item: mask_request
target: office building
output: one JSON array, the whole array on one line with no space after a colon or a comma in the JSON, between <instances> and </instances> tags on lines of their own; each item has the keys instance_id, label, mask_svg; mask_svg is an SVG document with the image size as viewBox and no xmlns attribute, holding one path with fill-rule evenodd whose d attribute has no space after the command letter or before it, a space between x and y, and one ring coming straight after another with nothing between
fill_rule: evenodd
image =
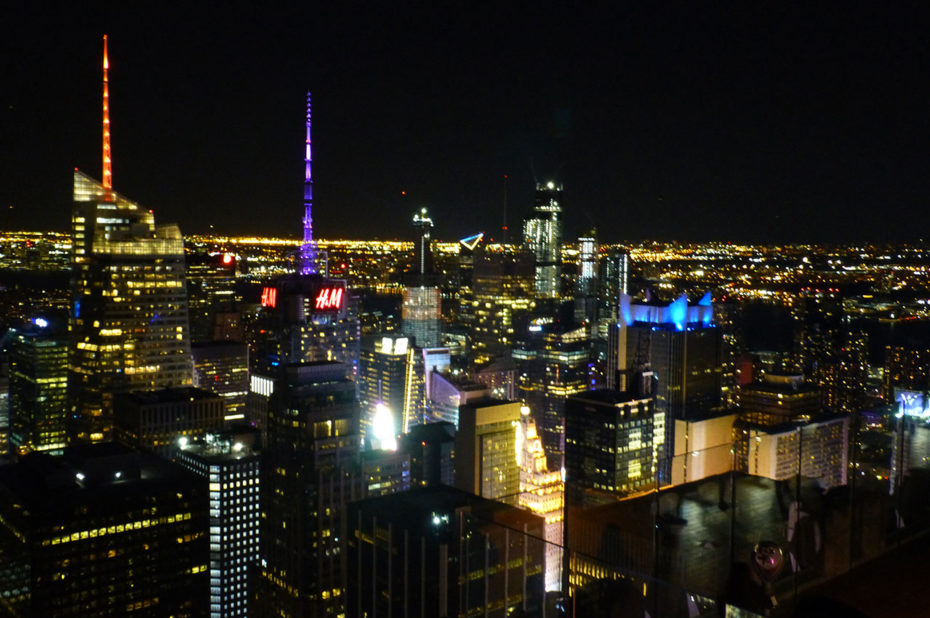
<instances>
[{"instance_id":1,"label":"office building","mask_svg":"<svg viewBox=\"0 0 930 618\"><path fill-rule=\"evenodd\" d=\"M9 331L6 350L9 365L8 394L9 444L13 455L19 457L34 451L46 451L58 455L67 444L67 420L68 338L61 324L38 317L27 327Z\"/></svg>"},{"instance_id":2,"label":"office building","mask_svg":"<svg viewBox=\"0 0 930 618\"><path fill-rule=\"evenodd\" d=\"M258 585L253 595L250 616L335 616L345 613L345 505L364 496L357 471L359 448L359 411L354 384L350 378L351 368L341 363L322 361L284 367L277 376L268 411L264 468L262 483L261 565L256 574Z\"/></svg>"},{"instance_id":3,"label":"office building","mask_svg":"<svg viewBox=\"0 0 930 618\"><path fill-rule=\"evenodd\" d=\"M411 488L411 456L401 448L397 450L369 450L360 452L360 473L366 497L376 497L406 491Z\"/></svg>"},{"instance_id":4,"label":"office building","mask_svg":"<svg viewBox=\"0 0 930 618\"><path fill-rule=\"evenodd\" d=\"M410 460L410 469L411 485L415 487L454 484L455 425L444 420L411 427L409 431L401 437L398 450L408 455Z\"/></svg>"},{"instance_id":5,"label":"office building","mask_svg":"<svg viewBox=\"0 0 930 618\"><path fill-rule=\"evenodd\" d=\"M455 487L489 499L502 501L511 504L517 504L520 487L520 474L516 454L517 425L521 419L521 403L496 400L484 400L461 405L459 413L459 421L455 445Z\"/></svg>"},{"instance_id":6,"label":"office building","mask_svg":"<svg viewBox=\"0 0 930 618\"><path fill-rule=\"evenodd\" d=\"M259 500L261 457L257 447L258 437L254 432L246 432L240 435L233 431L207 433L199 442L184 440L176 453L177 463L195 473L208 488L209 510L209 590L210 618L247 617L250 568L258 562L260 513Z\"/></svg>"},{"instance_id":7,"label":"office building","mask_svg":"<svg viewBox=\"0 0 930 618\"><path fill-rule=\"evenodd\" d=\"M419 412L422 406L423 393L416 370L416 349L409 345L410 341L407 337L386 336L367 338L363 343L360 355L358 384L360 402L362 407L361 426L361 435L366 444L376 438L381 440L393 438L400 433L404 433L408 427L419 422ZM379 429L383 435L374 436L373 425L377 414L385 415L386 409L390 425Z\"/></svg>"},{"instance_id":8,"label":"office building","mask_svg":"<svg viewBox=\"0 0 930 618\"><path fill-rule=\"evenodd\" d=\"M249 369L248 348L245 343L230 341L213 341L215 342L196 343L191 346L194 365L194 386L213 392L223 398L225 411L225 420L241 420L245 418L247 399L249 388Z\"/></svg>"},{"instance_id":9,"label":"office building","mask_svg":"<svg viewBox=\"0 0 930 618\"><path fill-rule=\"evenodd\" d=\"M487 247L479 246L473 256L472 292L470 304L471 344L471 356L473 364L481 365L510 350L521 318L527 319L535 306L534 295L534 254L526 250L513 250L496 246Z\"/></svg>"},{"instance_id":10,"label":"office building","mask_svg":"<svg viewBox=\"0 0 930 618\"><path fill-rule=\"evenodd\" d=\"M579 237L577 247L577 269L575 275L574 304L574 317L578 323L587 325L589 331L592 336L597 334L598 302L599 285L598 284L599 248L596 236L596 230L591 229L587 234Z\"/></svg>"},{"instance_id":11,"label":"office building","mask_svg":"<svg viewBox=\"0 0 930 618\"><path fill-rule=\"evenodd\" d=\"M675 420L692 420L715 415L721 409L721 342L719 329L714 325L711 299L709 291L695 304L690 304L684 293L671 303L664 303L654 299L636 303L628 294L620 297L620 322L611 330L608 351L609 374L608 381L622 391L630 390L632 377L647 370L657 377L654 387L656 423L664 426L664 438L657 436L656 441L666 445L656 472L660 483L667 483L670 479Z\"/></svg>"},{"instance_id":12,"label":"office building","mask_svg":"<svg viewBox=\"0 0 930 618\"><path fill-rule=\"evenodd\" d=\"M226 341L227 337L216 337L218 328L225 320L225 316L238 313L243 298L236 288L236 277L239 270L239 259L232 253L217 253L211 254L195 253L187 256L186 270L191 340L195 342L207 342L218 339ZM233 335L230 329L220 329L227 335Z\"/></svg>"},{"instance_id":13,"label":"office building","mask_svg":"<svg viewBox=\"0 0 930 618\"><path fill-rule=\"evenodd\" d=\"M113 191L110 159L106 49L104 59L104 155L103 183L99 183L78 170L74 171L72 223L72 307L70 319L69 396L73 422L70 434L78 441L100 442L112 439L113 415L113 395L118 392L192 385L192 372L183 239L177 225L156 225L153 213Z\"/></svg>"},{"instance_id":14,"label":"office building","mask_svg":"<svg viewBox=\"0 0 930 618\"><path fill-rule=\"evenodd\" d=\"M565 402L567 397L589 390L591 386L589 382L590 341L588 329L583 325L574 324L569 321L557 320L553 322L531 325L521 345L512 352L513 358L520 366L519 396L532 410L551 467L557 469L561 467L564 450L565 428Z\"/></svg>"},{"instance_id":15,"label":"office building","mask_svg":"<svg viewBox=\"0 0 930 618\"><path fill-rule=\"evenodd\" d=\"M820 388L804 382L802 374L765 373L761 381L739 387L740 419L764 425L774 425L811 419L821 413L822 409Z\"/></svg>"},{"instance_id":16,"label":"office building","mask_svg":"<svg viewBox=\"0 0 930 618\"><path fill-rule=\"evenodd\" d=\"M621 294L629 294L630 264L628 253L620 249L611 249L599 263L598 291L598 338L607 341L609 329L619 321L619 303Z\"/></svg>"},{"instance_id":17,"label":"office building","mask_svg":"<svg viewBox=\"0 0 930 618\"><path fill-rule=\"evenodd\" d=\"M357 369L359 355L360 325L358 318L358 298L351 295L345 280L312 275L284 275L263 286L261 292L261 311L251 331L250 360L251 370L270 375L287 364L327 361L345 363L351 367L353 378Z\"/></svg>"},{"instance_id":18,"label":"office building","mask_svg":"<svg viewBox=\"0 0 930 618\"><path fill-rule=\"evenodd\" d=\"M800 473L804 478L817 480L823 491L847 484L850 415L842 414L822 415L812 420L774 425L761 424L750 421L737 420L733 429L736 469L749 474L779 481L795 478Z\"/></svg>"},{"instance_id":19,"label":"office building","mask_svg":"<svg viewBox=\"0 0 930 618\"><path fill-rule=\"evenodd\" d=\"M524 220L524 243L535 256L535 297L545 299L558 298L561 292L561 267L562 215L561 199L562 187L552 182L538 184L535 193L533 213Z\"/></svg>"},{"instance_id":20,"label":"office building","mask_svg":"<svg viewBox=\"0 0 930 618\"><path fill-rule=\"evenodd\" d=\"M416 346L423 348L434 348L442 345L441 330L442 326L440 289L438 277L436 276L431 248L431 230L433 223L424 207L413 218L414 227L417 232L415 243L413 268L406 278L402 307L402 332L413 338Z\"/></svg>"},{"instance_id":21,"label":"office building","mask_svg":"<svg viewBox=\"0 0 930 618\"><path fill-rule=\"evenodd\" d=\"M483 616L502 618L513 615L541 616L544 593L543 567L544 563L543 519L531 513L446 486L435 486L357 502L350 504L348 522L349 581L347 615L376 617L389 616Z\"/></svg>"},{"instance_id":22,"label":"office building","mask_svg":"<svg viewBox=\"0 0 930 618\"><path fill-rule=\"evenodd\" d=\"M521 417L517 435L518 463L520 470L520 487L519 506L543 518L545 522L544 538L545 542L545 587L547 591L560 590L562 581L564 500L564 484L560 469L550 471L542 443L528 408L524 406L521 410Z\"/></svg>"},{"instance_id":23,"label":"office building","mask_svg":"<svg viewBox=\"0 0 930 618\"><path fill-rule=\"evenodd\" d=\"M69 447L60 458L33 452L18 463L0 468L0 515L5 523L0 532L0 562L3 566L2 596L4 608L12 615L49 617L64 616L100 617L122 615L145 616L207 616L208 607L208 514L207 485L196 475L155 455L134 453L115 443Z\"/></svg>"},{"instance_id":24,"label":"office building","mask_svg":"<svg viewBox=\"0 0 930 618\"><path fill-rule=\"evenodd\" d=\"M517 398L518 391L517 364L510 358L502 357L475 369L471 372L475 382L486 385L491 397L498 399L513 400Z\"/></svg>"},{"instance_id":25,"label":"office building","mask_svg":"<svg viewBox=\"0 0 930 618\"><path fill-rule=\"evenodd\" d=\"M168 456L173 452L181 438L193 439L204 436L208 431L217 429L223 425L225 415L224 400L213 392L191 387L180 387L150 391L140 391L118 394L114 402L115 416L115 437L122 443L135 448L152 451Z\"/></svg>"},{"instance_id":26,"label":"office building","mask_svg":"<svg viewBox=\"0 0 930 618\"><path fill-rule=\"evenodd\" d=\"M631 393L609 390L597 390L571 396L567 399L565 409L565 458L566 492L571 504L595 503L638 492L655 487L655 423L656 417L653 397L640 398Z\"/></svg>"},{"instance_id":27,"label":"office building","mask_svg":"<svg viewBox=\"0 0 930 618\"><path fill-rule=\"evenodd\" d=\"M471 381L466 376L437 373L433 373L430 377L431 388L428 402L429 416L429 421L444 421L450 423L456 430L459 425L459 411L461 406L471 402L478 401L489 398L491 391L483 384Z\"/></svg>"}]
</instances>

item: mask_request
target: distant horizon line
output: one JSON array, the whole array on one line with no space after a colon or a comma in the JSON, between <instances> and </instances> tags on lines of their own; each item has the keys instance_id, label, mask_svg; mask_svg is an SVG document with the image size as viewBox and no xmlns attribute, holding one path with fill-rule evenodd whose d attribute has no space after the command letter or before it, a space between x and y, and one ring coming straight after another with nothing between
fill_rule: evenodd
<instances>
[{"instance_id":1,"label":"distant horizon line","mask_svg":"<svg viewBox=\"0 0 930 618\"><path fill-rule=\"evenodd\" d=\"M859 247L864 245L908 247L927 243L926 239L893 241L847 240L849 241L808 241L758 242L739 240L675 240L642 239L638 240L627 240L599 243L599 247L619 247L651 244L661 246L677 245L684 246L717 245L730 245L750 247ZM249 241L263 241L278 244L293 244L299 247L303 240L298 236L283 235L215 234L216 233L181 233L184 239L206 238L221 242L243 243ZM368 237L370 238L323 238L314 241L319 244L378 242L408 244L414 244L414 240L406 240L395 237L391 238ZM0 228L0 235L54 235L70 237L71 232L56 230L46 230L4 229ZM523 243L497 242L492 240L485 245L516 246ZM461 240L445 240L435 239L435 243L452 245L459 244ZM562 246L576 245L578 241L565 241Z\"/></svg>"}]
</instances>

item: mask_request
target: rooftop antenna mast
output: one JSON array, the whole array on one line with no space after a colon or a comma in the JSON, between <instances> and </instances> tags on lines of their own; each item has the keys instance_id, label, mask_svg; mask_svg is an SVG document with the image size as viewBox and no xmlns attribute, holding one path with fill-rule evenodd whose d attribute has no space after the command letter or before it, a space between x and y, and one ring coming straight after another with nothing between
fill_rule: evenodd
<instances>
[{"instance_id":1,"label":"rooftop antenna mast","mask_svg":"<svg viewBox=\"0 0 930 618\"><path fill-rule=\"evenodd\" d=\"M317 256L316 246L313 238L312 211L312 179L311 166L312 162L311 145L311 94L308 90L307 95L306 124L305 162L304 200L305 212L303 219L304 236L300 252L300 275L316 274L317 270L316 260Z\"/></svg>"},{"instance_id":2,"label":"rooftop antenna mast","mask_svg":"<svg viewBox=\"0 0 930 618\"><path fill-rule=\"evenodd\" d=\"M102 183L104 188L112 191L111 151L110 144L110 125L108 99L109 99L108 78L108 67L107 35L103 35L103 140L103 176Z\"/></svg>"}]
</instances>

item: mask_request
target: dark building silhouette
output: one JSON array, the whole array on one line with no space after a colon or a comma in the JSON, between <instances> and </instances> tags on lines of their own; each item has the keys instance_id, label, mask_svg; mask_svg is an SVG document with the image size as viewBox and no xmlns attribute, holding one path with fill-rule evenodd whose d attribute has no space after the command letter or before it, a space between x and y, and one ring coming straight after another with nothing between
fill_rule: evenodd
<instances>
[{"instance_id":1,"label":"dark building silhouette","mask_svg":"<svg viewBox=\"0 0 930 618\"><path fill-rule=\"evenodd\" d=\"M60 458L34 452L17 464L0 468L0 511L5 525L0 528L0 562L3 566L2 593L5 609L15 615L51 617L60 616L205 616L208 611L208 510L207 487L195 474L154 455L136 453L117 444L70 446Z\"/></svg>"},{"instance_id":2,"label":"dark building silhouette","mask_svg":"<svg viewBox=\"0 0 930 618\"><path fill-rule=\"evenodd\" d=\"M349 366L341 363L322 361L288 366L277 374L269 405L262 489L261 562L256 573L258 580L250 609L250 616L325 616L343 614L345 602L345 505L363 496L357 472L359 445L359 412L354 383L348 379Z\"/></svg>"},{"instance_id":3,"label":"dark building silhouette","mask_svg":"<svg viewBox=\"0 0 930 618\"><path fill-rule=\"evenodd\" d=\"M349 506L349 578L347 616L462 616L479 615L503 618L517 612L533 616L541 614L544 592L544 520L536 515L446 486L437 486L356 502Z\"/></svg>"},{"instance_id":4,"label":"dark building silhouette","mask_svg":"<svg viewBox=\"0 0 930 618\"><path fill-rule=\"evenodd\" d=\"M401 437L399 450L408 454L410 458L411 483L413 487L443 485L454 485L455 426L451 422L440 421L411 427L409 432Z\"/></svg>"}]
</instances>

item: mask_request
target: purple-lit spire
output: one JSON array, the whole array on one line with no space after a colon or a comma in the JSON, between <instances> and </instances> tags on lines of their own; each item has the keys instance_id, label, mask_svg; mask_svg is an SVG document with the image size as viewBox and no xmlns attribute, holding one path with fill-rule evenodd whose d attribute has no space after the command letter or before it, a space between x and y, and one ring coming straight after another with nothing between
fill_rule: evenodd
<instances>
[{"instance_id":1,"label":"purple-lit spire","mask_svg":"<svg viewBox=\"0 0 930 618\"><path fill-rule=\"evenodd\" d=\"M311 95L308 91L307 98L306 132L305 153L305 173L304 196L305 212L303 220L304 235L300 253L300 274L307 275L316 273L316 246L313 238L312 219L312 180L311 165L312 161L311 148Z\"/></svg>"}]
</instances>

